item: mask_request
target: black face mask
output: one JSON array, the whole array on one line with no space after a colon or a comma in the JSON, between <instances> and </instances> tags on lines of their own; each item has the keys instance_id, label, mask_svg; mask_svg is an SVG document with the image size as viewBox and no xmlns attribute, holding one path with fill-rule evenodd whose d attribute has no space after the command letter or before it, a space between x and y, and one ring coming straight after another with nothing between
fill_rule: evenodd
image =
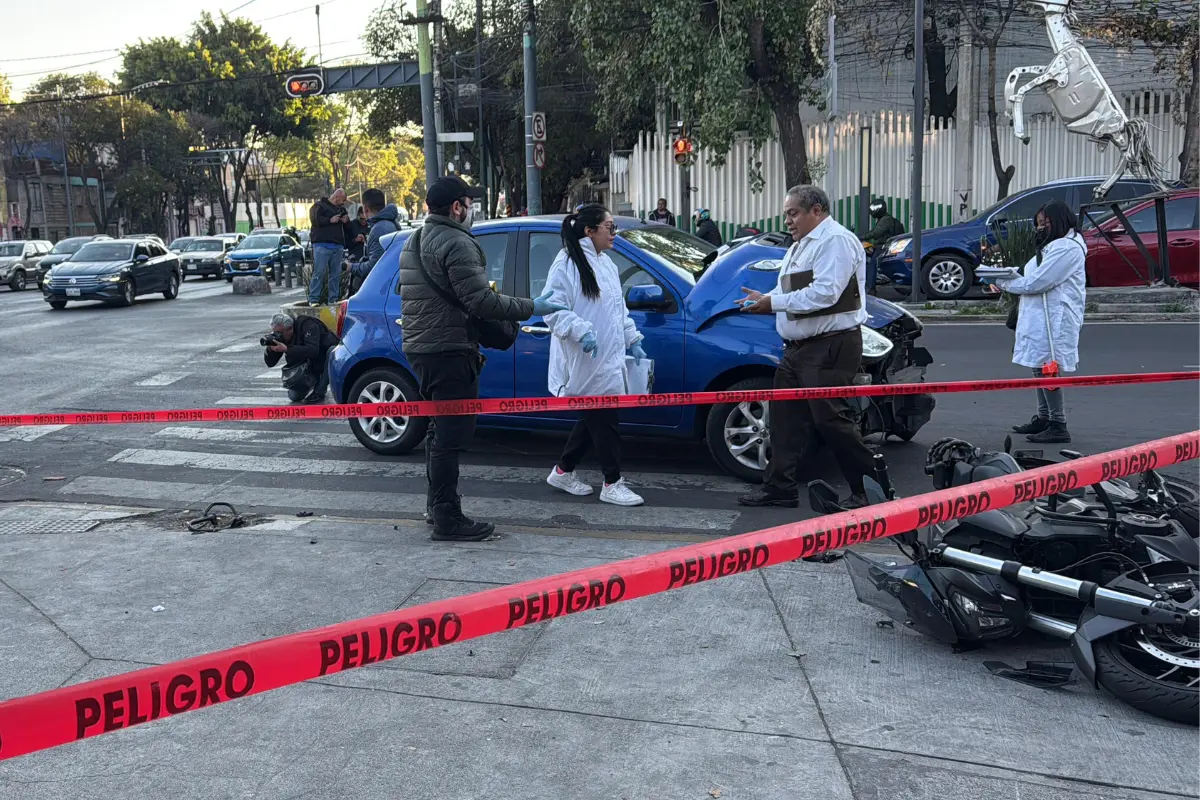
<instances>
[{"instance_id":1,"label":"black face mask","mask_svg":"<svg viewBox=\"0 0 1200 800\"><path fill-rule=\"evenodd\" d=\"M1035 235L1035 243L1040 248L1045 246L1050 240L1051 232L1049 228L1037 228Z\"/></svg>"}]
</instances>

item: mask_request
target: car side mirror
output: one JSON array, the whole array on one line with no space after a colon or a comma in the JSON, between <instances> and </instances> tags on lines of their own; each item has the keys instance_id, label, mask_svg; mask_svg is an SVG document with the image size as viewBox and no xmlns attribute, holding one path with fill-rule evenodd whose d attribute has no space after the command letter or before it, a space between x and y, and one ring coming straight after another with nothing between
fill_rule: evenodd
<instances>
[{"instance_id":1,"label":"car side mirror","mask_svg":"<svg viewBox=\"0 0 1200 800\"><path fill-rule=\"evenodd\" d=\"M625 298L627 308L631 310L641 309L646 310L656 310L665 308L668 304L663 288L656 284L643 284L630 287L626 292Z\"/></svg>"},{"instance_id":2,"label":"car side mirror","mask_svg":"<svg viewBox=\"0 0 1200 800\"><path fill-rule=\"evenodd\" d=\"M1127 234L1126 229L1122 226L1117 225L1109 229L1110 236L1123 236Z\"/></svg>"},{"instance_id":3,"label":"car side mirror","mask_svg":"<svg viewBox=\"0 0 1200 800\"><path fill-rule=\"evenodd\" d=\"M137 263L145 263L149 261L150 257L144 254L136 256L135 261Z\"/></svg>"},{"instance_id":4,"label":"car side mirror","mask_svg":"<svg viewBox=\"0 0 1200 800\"><path fill-rule=\"evenodd\" d=\"M839 505L837 493L830 484L822 480L809 482L808 489L810 508L815 512L823 515L837 513L844 510Z\"/></svg>"}]
</instances>

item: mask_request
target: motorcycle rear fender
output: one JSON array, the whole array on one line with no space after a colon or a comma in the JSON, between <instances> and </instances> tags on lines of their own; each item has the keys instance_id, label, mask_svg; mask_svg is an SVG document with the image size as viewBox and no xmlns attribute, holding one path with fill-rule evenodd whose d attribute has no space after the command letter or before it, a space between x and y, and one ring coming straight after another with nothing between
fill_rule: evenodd
<instances>
[{"instance_id":1,"label":"motorcycle rear fender","mask_svg":"<svg viewBox=\"0 0 1200 800\"><path fill-rule=\"evenodd\" d=\"M1071 654L1076 666L1087 681L1098 689L1096 677L1097 671L1094 652L1094 644L1098 641L1137 624L1136 623L1099 614L1093 607L1087 607L1081 616L1080 623L1070 641Z\"/></svg>"}]
</instances>

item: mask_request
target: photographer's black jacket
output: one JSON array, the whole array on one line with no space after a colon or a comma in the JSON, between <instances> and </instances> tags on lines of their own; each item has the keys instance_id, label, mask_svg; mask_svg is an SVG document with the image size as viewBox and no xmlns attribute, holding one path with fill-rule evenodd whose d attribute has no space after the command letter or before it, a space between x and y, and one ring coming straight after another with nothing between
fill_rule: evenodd
<instances>
[{"instance_id":1,"label":"photographer's black jacket","mask_svg":"<svg viewBox=\"0 0 1200 800\"><path fill-rule=\"evenodd\" d=\"M274 367L279 361L281 357L285 357L285 366L291 367L297 366L307 361L315 362L317 369L324 369L327 352L339 343L337 336L315 317L300 316L295 319L293 331L293 339L285 353L279 353L264 347L264 361L268 367Z\"/></svg>"}]
</instances>

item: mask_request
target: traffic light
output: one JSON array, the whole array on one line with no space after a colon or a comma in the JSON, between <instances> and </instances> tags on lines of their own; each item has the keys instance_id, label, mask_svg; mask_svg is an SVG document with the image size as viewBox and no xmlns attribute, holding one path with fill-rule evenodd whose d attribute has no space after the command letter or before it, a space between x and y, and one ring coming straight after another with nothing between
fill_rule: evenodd
<instances>
[{"instance_id":1,"label":"traffic light","mask_svg":"<svg viewBox=\"0 0 1200 800\"><path fill-rule=\"evenodd\" d=\"M320 95L324 90L324 82L323 75L316 73L306 73L289 76L286 82L286 90L288 95L294 98L302 98Z\"/></svg>"},{"instance_id":2,"label":"traffic light","mask_svg":"<svg viewBox=\"0 0 1200 800\"><path fill-rule=\"evenodd\" d=\"M674 162L679 165L683 165L687 163L693 152L693 146L691 141L685 136L681 136L674 141L673 146Z\"/></svg>"}]
</instances>

